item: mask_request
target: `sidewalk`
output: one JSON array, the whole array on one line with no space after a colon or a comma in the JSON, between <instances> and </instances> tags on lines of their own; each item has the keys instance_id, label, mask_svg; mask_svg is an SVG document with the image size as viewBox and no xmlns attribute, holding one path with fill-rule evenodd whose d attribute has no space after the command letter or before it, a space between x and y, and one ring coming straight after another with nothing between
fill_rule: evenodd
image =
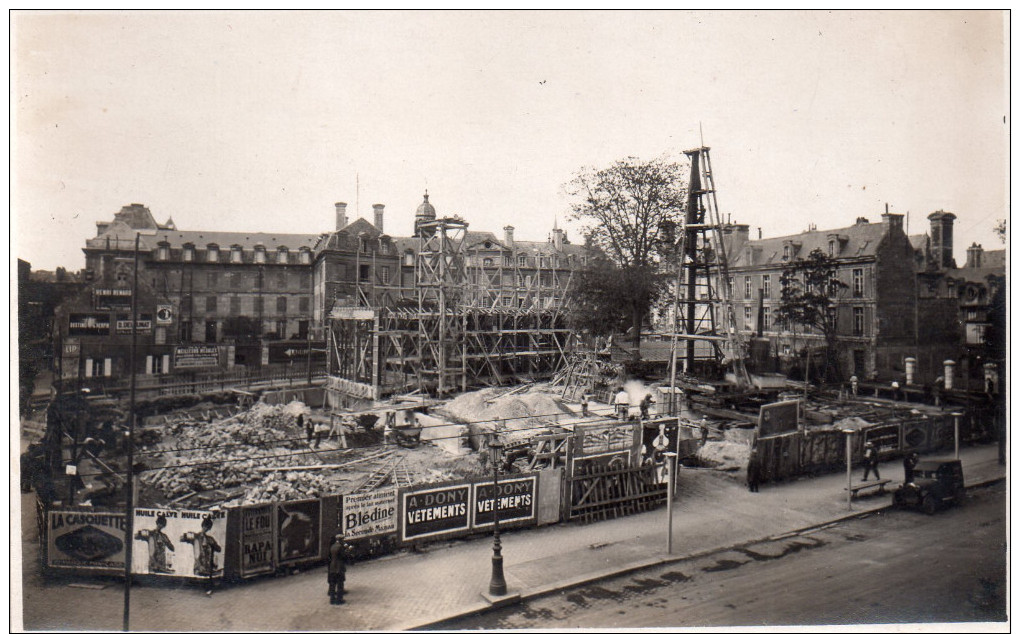
<instances>
[{"instance_id":1,"label":"sidewalk","mask_svg":"<svg viewBox=\"0 0 1020 634\"><path fill-rule=\"evenodd\" d=\"M498 604L526 599L579 584L666 562L690 558L815 527L891 506L891 494L855 500L847 510L845 472L762 486L760 493L749 493L739 480L719 472L681 469L679 476L680 490L674 505L673 555L666 555L666 509L586 525L566 524L508 532L503 535L504 570L509 592ZM222 588L209 597L194 586L176 589L139 586L132 590L132 630L202 629L225 630L404 630L425 627L493 606L486 594L491 570L492 538L483 537L434 545L419 553L410 552L352 565L348 571L347 604L332 607L327 599L325 569L320 567L289 577L259 580ZM113 582L101 590L78 589L60 583L38 589L31 603L46 602L41 606L26 606L26 624L37 628L119 629L124 586ZM968 487L1004 478L1007 468L998 464L995 444L963 448L961 452ZM898 460L881 463L882 476L893 480L887 491L902 482L902 464ZM854 483L860 481L860 468L854 470Z\"/></svg>"}]
</instances>

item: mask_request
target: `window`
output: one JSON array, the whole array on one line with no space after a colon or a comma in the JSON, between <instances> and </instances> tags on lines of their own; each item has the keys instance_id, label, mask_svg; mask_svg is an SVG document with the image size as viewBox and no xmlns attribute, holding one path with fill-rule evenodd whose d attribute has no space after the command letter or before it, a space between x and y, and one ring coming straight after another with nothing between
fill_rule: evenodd
<instances>
[{"instance_id":1,"label":"window","mask_svg":"<svg viewBox=\"0 0 1020 634\"><path fill-rule=\"evenodd\" d=\"M286 288L286 278L285 274L281 272L275 276L275 287L281 289Z\"/></svg>"},{"instance_id":2,"label":"window","mask_svg":"<svg viewBox=\"0 0 1020 634\"><path fill-rule=\"evenodd\" d=\"M771 327L770 308L766 306L762 308L762 313L763 329L768 331Z\"/></svg>"},{"instance_id":3,"label":"window","mask_svg":"<svg viewBox=\"0 0 1020 634\"><path fill-rule=\"evenodd\" d=\"M261 264L266 262L266 253L264 247L256 247L255 252L255 262Z\"/></svg>"},{"instance_id":4,"label":"window","mask_svg":"<svg viewBox=\"0 0 1020 634\"><path fill-rule=\"evenodd\" d=\"M748 306L744 306L744 324L746 329L752 329L752 309Z\"/></svg>"},{"instance_id":5,"label":"window","mask_svg":"<svg viewBox=\"0 0 1020 634\"><path fill-rule=\"evenodd\" d=\"M229 298L229 311L230 315L238 315L240 312L240 296L233 296Z\"/></svg>"},{"instance_id":6,"label":"window","mask_svg":"<svg viewBox=\"0 0 1020 634\"><path fill-rule=\"evenodd\" d=\"M304 340L308 340L309 330L309 320L299 320L298 323L298 339Z\"/></svg>"},{"instance_id":7,"label":"window","mask_svg":"<svg viewBox=\"0 0 1020 634\"><path fill-rule=\"evenodd\" d=\"M276 301L276 312L281 315L286 314L287 310L287 296L279 296Z\"/></svg>"},{"instance_id":8,"label":"window","mask_svg":"<svg viewBox=\"0 0 1020 634\"><path fill-rule=\"evenodd\" d=\"M790 258L790 246L788 245L784 245L783 250L783 260L789 260Z\"/></svg>"},{"instance_id":9,"label":"window","mask_svg":"<svg viewBox=\"0 0 1020 634\"><path fill-rule=\"evenodd\" d=\"M390 247L389 243L385 241L380 241L379 252L382 255L389 255Z\"/></svg>"},{"instance_id":10,"label":"window","mask_svg":"<svg viewBox=\"0 0 1020 634\"><path fill-rule=\"evenodd\" d=\"M235 289L240 288L241 284L241 275L237 273L228 273L227 275L229 279L229 285L231 289Z\"/></svg>"},{"instance_id":11,"label":"window","mask_svg":"<svg viewBox=\"0 0 1020 634\"><path fill-rule=\"evenodd\" d=\"M300 264L311 264L311 255L310 250L305 247L303 247L300 252Z\"/></svg>"},{"instance_id":12,"label":"window","mask_svg":"<svg viewBox=\"0 0 1020 634\"><path fill-rule=\"evenodd\" d=\"M745 282L744 289L744 294L746 300L752 298L752 284L750 276L745 276L744 281Z\"/></svg>"},{"instance_id":13,"label":"window","mask_svg":"<svg viewBox=\"0 0 1020 634\"><path fill-rule=\"evenodd\" d=\"M261 296L256 296L254 303L254 309L257 315L261 315L264 311L264 298Z\"/></svg>"},{"instance_id":14,"label":"window","mask_svg":"<svg viewBox=\"0 0 1020 634\"><path fill-rule=\"evenodd\" d=\"M180 324L180 342L188 342L192 341L193 331L193 325L191 321L182 321Z\"/></svg>"},{"instance_id":15,"label":"window","mask_svg":"<svg viewBox=\"0 0 1020 634\"><path fill-rule=\"evenodd\" d=\"M157 255L157 259L160 261L165 261L169 260L169 251L170 253L169 245L165 243L161 243L158 248Z\"/></svg>"},{"instance_id":16,"label":"window","mask_svg":"<svg viewBox=\"0 0 1020 634\"><path fill-rule=\"evenodd\" d=\"M763 294L765 298L771 298L771 282L770 275L762 275L762 284Z\"/></svg>"},{"instance_id":17,"label":"window","mask_svg":"<svg viewBox=\"0 0 1020 634\"><path fill-rule=\"evenodd\" d=\"M207 320L205 323L205 341L209 343L215 343L217 340L217 322L213 320Z\"/></svg>"},{"instance_id":18,"label":"window","mask_svg":"<svg viewBox=\"0 0 1020 634\"><path fill-rule=\"evenodd\" d=\"M519 256L518 257L518 266L523 267L527 266L527 258L525 255L521 255Z\"/></svg>"},{"instance_id":19,"label":"window","mask_svg":"<svg viewBox=\"0 0 1020 634\"><path fill-rule=\"evenodd\" d=\"M404 266L414 266L414 252L405 252L404 257Z\"/></svg>"},{"instance_id":20,"label":"window","mask_svg":"<svg viewBox=\"0 0 1020 634\"><path fill-rule=\"evenodd\" d=\"M856 268L852 270L852 281L853 297L863 297L863 269Z\"/></svg>"},{"instance_id":21,"label":"window","mask_svg":"<svg viewBox=\"0 0 1020 634\"><path fill-rule=\"evenodd\" d=\"M309 297L299 297L299 312L303 313L307 313L309 310Z\"/></svg>"},{"instance_id":22,"label":"window","mask_svg":"<svg viewBox=\"0 0 1020 634\"><path fill-rule=\"evenodd\" d=\"M207 262L213 263L218 262L219 258L219 252L218 245L211 244L207 246Z\"/></svg>"},{"instance_id":23,"label":"window","mask_svg":"<svg viewBox=\"0 0 1020 634\"><path fill-rule=\"evenodd\" d=\"M383 284L388 284L390 280L390 270L388 266L381 266L380 269L380 279Z\"/></svg>"},{"instance_id":24,"label":"window","mask_svg":"<svg viewBox=\"0 0 1020 634\"><path fill-rule=\"evenodd\" d=\"M836 295L838 288L838 284L839 282L837 272L836 270L832 270L829 275L828 290L828 295L831 297Z\"/></svg>"},{"instance_id":25,"label":"window","mask_svg":"<svg viewBox=\"0 0 1020 634\"><path fill-rule=\"evenodd\" d=\"M216 313L217 309L217 296L206 296L206 312Z\"/></svg>"},{"instance_id":26,"label":"window","mask_svg":"<svg viewBox=\"0 0 1020 634\"><path fill-rule=\"evenodd\" d=\"M853 310L853 335L864 335L865 324L864 317L864 307L855 307Z\"/></svg>"},{"instance_id":27,"label":"window","mask_svg":"<svg viewBox=\"0 0 1020 634\"><path fill-rule=\"evenodd\" d=\"M359 281L366 282L370 281L370 265L366 264L360 264L359 267Z\"/></svg>"},{"instance_id":28,"label":"window","mask_svg":"<svg viewBox=\"0 0 1020 634\"><path fill-rule=\"evenodd\" d=\"M503 262L504 266L508 267L512 267L513 265L513 260L512 256L508 255L504 255Z\"/></svg>"},{"instance_id":29,"label":"window","mask_svg":"<svg viewBox=\"0 0 1020 634\"><path fill-rule=\"evenodd\" d=\"M230 263L242 263L242 248L236 245L231 248Z\"/></svg>"},{"instance_id":30,"label":"window","mask_svg":"<svg viewBox=\"0 0 1020 634\"><path fill-rule=\"evenodd\" d=\"M276 324L275 334L278 339L286 339L286 332L287 320L278 320Z\"/></svg>"},{"instance_id":31,"label":"window","mask_svg":"<svg viewBox=\"0 0 1020 634\"><path fill-rule=\"evenodd\" d=\"M828 255L833 258L836 254L836 240L829 240L828 245Z\"/></svg>"},{"instance_id":32,"label":"window","mask_svg":"<svg viewBox=\"0 0 1020 634\"><path fill-rule=\"evenodd\" d=\"M488 267L494 266L493 265L493 259L488 257L483 259L483 266Z\"/></svg>"},{"instance_id":33,"label":"window","mask_svg":"<svg viewBox=\"0 0 1020 634\"><path fill-rule=\"evenodd\" d=\"M289 252L287 247L281 246L277 252L277 263L282 264L287 264L289 260Z\"/></svg>"},{"instance_id":34,"label":"window","mask_svg":"<svg viewBox=\"0 0 1020 634\"><path fill-rule=\"evenodd\" d=\"M549 265L549 258L545 256L541 256L539 259L539 266L542 267L548 267Z\"/></svg>"},{"instance_id":35,"label":"window","mask_svg":"<svg viewBox=\"0 0 1020 634\"><path fill-rule=\"evenodd\" d=\"M513 299L512 296L503 296L502 301L504 307L512 307L513 303Z\"/></svg>"},{"instance_id":36,"label":"window","mask_svg":"<svg viewBox=\"0 0 1020 634\"><path fill-rule=\"evenodd\" d=\"M553 268L558 268L559 266L559 259L558 255L554 255L552 258L552 264Z\"/></svg>"},{"instance_id":37,"label":"window","mask_svg":"<svg viewBox=\"0 0 1020 634\"><path fill-rule=\"evenodd\" d=\"M194 260L194 245L190 244L185 244L183 251L183 261L190 262Z\"/></svg>"}]
</instances>

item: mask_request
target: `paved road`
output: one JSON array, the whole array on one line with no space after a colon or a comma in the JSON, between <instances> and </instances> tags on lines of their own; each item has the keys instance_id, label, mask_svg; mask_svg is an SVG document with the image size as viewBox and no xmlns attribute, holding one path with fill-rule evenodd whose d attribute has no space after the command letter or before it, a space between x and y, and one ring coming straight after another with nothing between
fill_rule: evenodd
<instances>
[{"instance_id":1,"label":"paved road","mask_svg":"<svg viewBox=\"0 0 1020 634\"><path fill-rule=\"evenodd\" d=\"M444 623L443 629L604 628L904 623L1005 621L1006 529L1005 484L1001 483L970 491L966 506L946 510L930 518L918 512L893 510L843 522L829 528L677 564L667 565L566 591L495 611Z\"/></svg>"}]
</instances>

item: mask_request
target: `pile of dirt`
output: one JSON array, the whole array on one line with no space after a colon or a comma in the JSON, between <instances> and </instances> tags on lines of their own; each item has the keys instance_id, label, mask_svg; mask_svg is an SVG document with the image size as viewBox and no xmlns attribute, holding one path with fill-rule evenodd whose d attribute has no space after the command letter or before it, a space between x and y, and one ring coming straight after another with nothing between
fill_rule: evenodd
<instances>
[{"instance_id":1,"label":"pile of dirt","mask_svg":"<svg viewBox=\"0 0 1020 634\"><path fill-rule=\"evenodd\" d=\"M488 434L496 429L497 424L508 433L504 437L504 443L511 444L526 442L528 438L547 431L560 429L557 424L565 419L573 419L574 415L543 383L523 389L488 388L460 395L435 411L453 421L468 424L470 445L476 450L484 447L484 440Z\"/></svg>"},{"instance_id":2,"label":"pile of dirt","mask_svg":"<svg viewBox=\"0 0 1020 634\"><path fill-rule=\"evenodd\" d=\"M737 471L746 468L750 453L751 442L755 430L733 428L724 430L721 440L711 440L701 447L697 453L698 459L704 464L722 471Z\"/></svg>"}]
</instances>

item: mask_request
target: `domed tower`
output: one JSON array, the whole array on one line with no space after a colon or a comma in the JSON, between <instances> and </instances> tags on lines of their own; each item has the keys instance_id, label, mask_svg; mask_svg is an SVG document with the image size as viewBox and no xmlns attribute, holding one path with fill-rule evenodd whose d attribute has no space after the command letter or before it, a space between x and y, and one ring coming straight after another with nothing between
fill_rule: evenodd
<instances>
[{"instance_id":1,"label":"domed tower","mask_svg":"<svg viewBox=\"0 0 1020 634\"><path fill-rule=\"evenodd\" d=\"M432 221L436 219L436 211L434 207L429 201L429 196L426 189L423 201L416 210L415 219L414 236L420 236L420 226L422 223Z\"/></svg>"}]
</instances>

